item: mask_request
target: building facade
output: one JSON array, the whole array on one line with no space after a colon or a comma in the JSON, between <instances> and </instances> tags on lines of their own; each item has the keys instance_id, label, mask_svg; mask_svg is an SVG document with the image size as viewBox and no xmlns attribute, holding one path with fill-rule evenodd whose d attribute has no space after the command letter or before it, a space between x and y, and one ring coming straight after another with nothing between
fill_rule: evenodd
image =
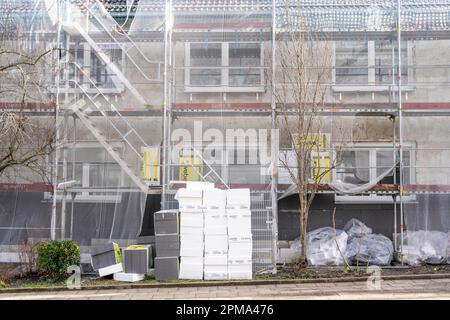
<instances>
[{"instance_id":1,"label":"building facade","mask_svg":"<svg viewBox=\"0 0 450 320\"><path fill-rule=\"evenodd\" d=\"M252 192L252 225L254 236L254 270L259 271L273 268L277 258L277 247L281 242L294 240L299 234L297 194L288 192L293 183L278 155L273 156L271 142L276 141L280 153L292 155L293 143L282 129L283 105L273 95L286 67L280 60L282 44L291 41L289 35L298 33L311 49L318 42L327 48L316 52L317 56L330 62L324 68L325 101L317 116L324 125L316 133L324 137L323 153L328 157L341 159L322 182L311 209L310 229L332 225L332 211L336 208L336 227L341 228L350 218L357 218L395 241L397 251L401 249L403 229L447 230L450 226L445 214L449 208L450 100L450 37L450 5L433 0L426 4L411 0L332 1L210 0L199 1L165 0L116 1L112 0L59 0L3 2L4 8L14 13L19 28L15 35L30 46L31 50L59 48L48 60L49 68L43 71L48 81L48 93L19 105L20 109L41 122L52 118L58 123L57 150L45 159L51 182L3 179L0 206L2 259L14 259L10 249L28 238L73 238L84 248L113 239L123 243L133 243L137 237L152 234L152 211L175 207L174 192L187 181L214 181L218 187L249 187ZM361 191L346 193L332 187L336 183L368 187ZM17 102L4 95L0 104L5 111L17 112ZM55 188L62 182L77 181L67 189ZM276 129L280 130L278 140L272 140Z\"/></svg>"}]
</instances>

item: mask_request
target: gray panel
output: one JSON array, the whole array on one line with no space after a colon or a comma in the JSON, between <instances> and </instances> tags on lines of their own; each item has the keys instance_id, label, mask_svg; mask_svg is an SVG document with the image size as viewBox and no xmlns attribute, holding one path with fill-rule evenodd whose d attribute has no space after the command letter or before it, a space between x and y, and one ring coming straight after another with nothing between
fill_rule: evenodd
<instances>
[{"instance_id":1,"label":"gray panel","mask_svg":"<svg viewBox=\"0 0 450 320\"><path fill-rule=\"evenodd\" d=\"M147 274L149 267L149 251L146 247L145 249L125 249L123 252L124 255L123 260L125 273L136 273Z\"/></svg>"},{"instance_id":2,"label":"gray panel","mask_svg":"<svg viewBox=\"0 0 450 320\"><path fill-rule=\"evenodd\" d=\"M111 243L106 244L97 246L91 248L91 253L92 255L96 255L108 252L109 251L114 250L114 245Z\"/></svg>"},{"instance_id":3,"label":"gray panel","mask_svg":"<svg viewBox=\"0 0 450 320\"><path fill-rule=\"evenodd\" d=\"M155 235L168 234L174 234L179 233L179 226L178 211L159 211L154 213L154 225Z\"/></svg>"},{"instance_id":4,"label":"gray panel","mask_svg":"<svg viewBox=\"0 0 450 320\"><path fill-rule=\"evenodd\" d=\"M137 238L137 244L150 244L154 245L155 243L155 236L141 236Z\"/></svg>"},{"instance_id":5,"label":"gray panel","mask_svg":"<svg viewBox=\"0 0 450 320\"><path fill-rule=\"evenodd\" d=\"M165 258L157 257L155 260L155 279L158 280L174 280L178 279L179 273L179 262L178 257L171 257Z\"/></svg>"},{"instance_id":6,"label":"gray panel","mask_svg":"<svg viewBox=\"0 0 450 320\"><path fill-rule=\"evenodd\" d=\"M92 266L94 270L95 270L116 264L116 258L113 244L107 244L109 245L104 245L97 247L93 247L91 250Z\"/></svg>"},{"instance_id":7,"label":"gray panel","mask_svg":"<svg viewBox=\"0 0 450 320\"><path fill-rule=\"evenodd\" d=\"M157 235L156 238L156 256L159 257L177 257L179 256L180 244L179 235L177 234L173 234L169 235Z\"/></svg>"}]
</instances>

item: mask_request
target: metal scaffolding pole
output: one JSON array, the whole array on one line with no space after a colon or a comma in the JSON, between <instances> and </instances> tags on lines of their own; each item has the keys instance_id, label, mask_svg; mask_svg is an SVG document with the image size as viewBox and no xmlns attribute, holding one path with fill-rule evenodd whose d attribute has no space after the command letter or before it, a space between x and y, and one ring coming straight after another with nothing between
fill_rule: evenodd
<instances>
[{"instance_id":1,"label":"metal scaffolding pole","mask_svg":"<svg viewBox=\"0 0 450 320\"><path fill-rule=\"evenodd\" d=\"M60 58L62 25L61 2L60 0L57 0L56 5L57 3L57 40L56 38L57 47L55 51L56 61L55 88L56 88L55 99L55 113L54 117L55 123L55 139L56 145L53 163L54 167L53 172L53 190L52 209L50 230L51 232L51 239L54 240L56 239L56 226L57 204L57 197L58 175L59 149L58 144L60 137L59 127L58 123L60 107L59 95L60 77L60 73L61 63Z\"/></svg>"},{"instance_id":2,"label":"metal scaffolding pole","mask_svg":"<svg viewBox=\"0 0 450 320\"><path fill-rule=\"evenodd\" d=\"M278 149L278 145L276 149L272 144L275 140L272 136L276 128L276 102L274 94L272 92L271 99L271 124L272 128L271 137L271 155L272 159L271 182L271 195L272 217L273 248L272 260L273 262L273 273L277 273L276 263L276 259L278 255L278 223L277 188L278 154L274 151ZM276 61L276 0L272 0L272 58L271 81L272 90L274 90L275 81Z\"/></svg>"},{"instance_id":3,"label":"metal scaffolding pole","mask_svg":"<svg viewBox=\"0 0 450 320\"><path fill-rule=\"evenodd\" d=\"M399 129L399 148L400 152L399 159L400 163L399 165L400 169L399 178L399 189L400 211L400 235L401 233L400 246L401 261L403 265L403 255L404 233L404 228L403 195L404 191L403 186L403 143L402 120L402 70L401 39L401 0L397 0L397 27L398 57L397 83L398 85L398 107Z\"/></svg>"},{"instance_id":4,"label":"metal scaffolding pole","mask_svg":"<svg viewBox=\"0 0 450 320\"><path fill-rule=\"evenodd\" d=\"M165 5L164 40L164 83L163 88L164 92L163 113L163 144L162 148L163 172L162 186L161 205L162 209L165 209L166 195L169 182L169 175L170 167L168 163L170 160L168 150L169 146L170 132L168 132L168 122L169 118L168 114L170 111L170 101L171 97L170 90L170 83L169 78L171 63L171 36L173 20L172 13L172 0L167 0Z\"/></svg>"}]
</instances>

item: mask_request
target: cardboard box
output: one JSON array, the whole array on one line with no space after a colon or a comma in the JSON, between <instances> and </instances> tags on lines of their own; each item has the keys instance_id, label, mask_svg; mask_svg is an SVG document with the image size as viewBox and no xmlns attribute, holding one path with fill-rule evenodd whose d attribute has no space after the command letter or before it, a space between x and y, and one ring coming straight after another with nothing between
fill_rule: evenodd
<instances>
[{"instance_id":1,"label":"cardboard box","mask_svg":"<svg viewBox=\"0 0 450 320\"><path fill-rule=\"evenodd\" d=\"M232 249L228 251L228 257L232 259L252 259L252 251L247 250L243 249Z\"/></svg>"},{"instance_id":2,"label":"cardboard box","mask_svg":"<svg viewBox=\"0 0 450 320\"><path fill-rule=\"evenodd\" d=\"M228 259L228 279L233 280L247 279L250 280L252 279L252 260L250 259Z\"/></svg>"},{"instance_id":3,"label":"cardboard box","mask_svg":"<svg viewBox=\"0 0 450 320\"><path fill-rule=\"evenodd\" d=\"M223 265L205 265L204 268L204 279L207 280L224 280L228 279L228 268L227 264Z\"/></svg>"},{"instance_id":4,"label":"cardboard box","mask_svg":"<svg viewBox=\"0 0 450 320\"><path fill-rule=\"evenodd\" d=\"M223 211L216 214L208 214L208 210L206 213L205 211L204 228L204 234L207 235L227 235L228 233L228 223L227 218Z\"/></svg>"},{"instance_id":5,"label":"cardboard box","mask_svg":"<svg viewBox=\"0 0 450 320\"><path fill-rule=\"evenodd\" d=\"M229 247L228 251L228 255L230 259L252 259L252 252L253 246L252 237L246 236L248 237L229 237L228 245Z\"/></svg>"},{"instance_id":6,"label":"cardboard box","mask_svg":"<svg viewBox=\"0 0 450 320\"><path fill-rule=\"evenodd\" d=\"M189 235L189 234L196 235L203 235L204 233L204 228L202 227L198 227L182 226L180 230L181 231L180 234Z\"/></svg>"},{"instance_id":7,"label":"cardboard box","mask_svg":"<svg viewBox=\"0 0 450 320\"><path fill-rule=\"evenodd\" d=\"M180 237L180 256L187 257L203 257L204 255L204 243L203 234L199 235L185 234L181 234Z\"/></svg>"},{"instance_id":8,"label":"cardboard box","mask_svg":"<svg viewBox=\"0 0 450 320\"><path fill-rule=\"evenodd\" d=\"M205 266L220 265L227 265L228 263L228 254L205 254L204 258L204 262Z\"/></svg>"},{"instance_id":9,"label":"cardboard box","mask_svg":"<svg viewBox=\"0 0 450 320\"><path fill-rule=\"evenodd\" d=\"M203 273L204 263L203 256L201 257L186 257L182 256L180 259L180 274L179 278L182 279L203 279Z\"/></svg>"},{"instance_id":10,"label":"cardboard box","mask_svg":"<svg viewBox=\"0 0 450 320\"><path fill-rule=\"evenodd\" d=\"M155 260L155 279L158 280L174 280L178 279L179 275L179 258L177 257L156 257Z\"/></svg>"},{"instance_id":11,"label":"cardboard box","mask_svg":"<svg viewBox=\"0 0 450 320\"><path fill-rule=\"evenodd\" d=\"M172 234L168 235L156 235L156 256L159 257L178 257L180 252L180 238L178 234Z\"/></svg>"},{"instance_id":12,"label":"cardboard box","mask_svg":"<svg viewBox=\"0 0 450 320\"><path fill-rule=\"evenodd\" d=\"M249 213L247 212L240 214L232 214L227 216L227 218L228 234L231 236L249 236L251 235L252 227L251 214L247 214Z\"/></svg>"},{"instance_id":13,"label":"cardboard box","mask_svg":"<svg viewBox=\"0 0 450 320\"><path fill-rule=\"evenodd\" d=\"M183 206L191 205L192 206L200 206L202 205L202 201L203 191L199 189L192 189L182 188L177 191L177 192L175 196L175 200L179 201L179 206L180 210Z\"/></svg>"},{"instance_id":14,"label":"cardboard box","mask_svg":"<svg viewBox=\"0 0 450 320\"><path fill-rule=\"evenodd\" d=\"M204 216L203 211L186 212L182 211L180 213L180 222L181 228L186 227L196 227L203 228L204 224Z\"/></svg>"},{"instance_id":15,"label":"cardboard box","mask_svg":"<svg viewBox=\"0 0 450 320\"><path fill-rule=\"evenodd\" d=\"M226 194L227 202L226 207L232 209L250 209L250 189L228 189L227 191L226 189Z\"/></svg>"},{"instance_id":16,"label":"cardboard box","mask_svg":"<svg viewBox=\"0 0 450 320\"><path fill-rule=\"evenodd\" d=\"M205 246L205 254L226 254L228 251L228 236L226 235L205 235L204 239L205 243L204 248Z\"/></svg>"},{"instance_id":17,"label":"cardboard box","mask_svg":"<svg viewBox=\"0 0 450 320\"><path fill-rule=\"evenodd\" d=\"M141 281L143 280L145 276L144 274L134 273L130 273L118 272L113 275L113 277L115 281L128 282L134 282Z\"/></svg>"},{"instance_id":18,"label":"cardboard box","mask_svg":"<svg viewBox=\"0 0 450 320\"><path fill-rule=\"evenodd\" d=\"M162 234L174 234L179 233L179 217L178 210L162 210L154 213L154 225L155 235Z\"/></svg>"},{"instance_id":19,"label":"cardboard box","mask_svg":"<svg viewBox=\"0 0 450 320\"><path fill-rule=\"evenodd\" d=\"M226 207L226 192L225 190L217 189L210 189L208 190L204 190L203 193L203 206L208 210L216 210L224 211Z\"/></svg>"}]
</instances>

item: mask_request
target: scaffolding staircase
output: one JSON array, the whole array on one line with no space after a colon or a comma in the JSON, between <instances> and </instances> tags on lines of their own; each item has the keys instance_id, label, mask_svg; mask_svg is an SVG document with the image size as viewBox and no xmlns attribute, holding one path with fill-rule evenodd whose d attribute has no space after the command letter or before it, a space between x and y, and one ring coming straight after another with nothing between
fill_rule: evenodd
<instances>
[{"instance_id":1,"label":"scaffolding staircase","mask_svg":"<svg viewBox=\"0 0 450 320\"><path fill-rule=\"evenodd\" d=\"M147 105L146 100L136 87L129 80L104 49L99 46L95 39L99 37L103 39L109 39L122 50L128 62L136 69L138 74L149 83L162 83L162 67L165 62L149 59L128 34L122 31L120 26L98 0L85 2L81 8L73 3L69 5L70 15L63 24L64 29L71 34L80 35L89 45L98 57L118 78L124 85L137 99L143 105ZM72 62L67 58L66 64L71 66L85 78L84 84L71 79L66 80L73 84L88 101L81 99L69 107L119 165L122 169L143 192L148 193L148 186L129 164L125 158L110 144L104 134L92 120L90 114L94 111L100 116L107 120L108 124L115 130L119 137L134 153L142 164L144 160L142 155L127 137L133 134L142 146L147 146L144 140L102 91L79 64ZM227 184L198 150L192 148L191 152L201 161L202 167L207 169L205 174L194 167L193 169L202 181L219 183L229 188ZM143 63L154 67L156 71L156 77L148 76L141 66ZM112 120L119 120L126 129L124 133ZM85 84L95 91L94 93L87 92ZM98 103L98 97L102 98L106 103ZM131 54L132 49L135 55Z\"/></svg>"},{"instance_id":2,"label":"scaffolding staircase","mask_svg":"<svg viewBox=\"0 0 450 320\"><path fill-rule=\"evenodd\" d=\"M83 85L74 80L69 80L69 82L74 84L78 88L82 94L90 103L88 105L84 99L80 99L69 107L78 117L99 142L119 165L121 168L142 191L148 193L148 186L122 156L115 147L110 144L104 134L90 118L92 113L95 112L107 121L108 125L114 129L120 140L124 142L129 149L131 149L142 165L144 160L141 154L129 138L133 135L142 147L148 146L145 141L121 113L114 104L109 101L108 99L88 76L84 72L81 66L75 63L71 62L69 64L75 68L85 76L92 88L96 89L96 94L93 96L87 92ZM105 100L106 104L100 104L95 98L100 97Z\"/></svg>"},{"instance_id":3,"label":"scaffolding staircase","mask_svg":"<svg viewBox=\"0 0 450 320\"><path fill-rule=\"evenodd\" d=\"M148 193L148 187L128 164L124 157L119 153L117 148L113 147L108 141L102 131L98 129L93 121L91 121L90 117L84 108L90 109L86 105L85 101L81 100L69 107L78 117L80 120L89 130L115 161L118 163L121 168L130 178L144 193Z\"/></svg>"},{"instance_id":4,"label":"scaffolding staircase","mask_svg":"<svg viewBox=\"0 0 450 320\"><path fill-rule=\"evenodd\" d=\"M97 0L86 2L81 8L73 4L69 8L71 13L69 18L63 22L64 29L71 34L75 34L80 35L89 45L94 51L97 56L118 78L124 85L136 98L142 106L149 104L141 93L124 74L119 66L114 63L112 57L107 54L107 50L102 49L97 43L93 37L98 37L109 40L123 52L127 62L131 64L135 69L137 74L148 84L154 83L161 84L163 83L162 71L164 62L150 59L144 53L128 34L122 31L121 28L99 1ZM149 76L143 68L143 63L155 70L156 76ZM130 53L131 49L135 52L135 57Z\"/></svg>"}]
</instances>

